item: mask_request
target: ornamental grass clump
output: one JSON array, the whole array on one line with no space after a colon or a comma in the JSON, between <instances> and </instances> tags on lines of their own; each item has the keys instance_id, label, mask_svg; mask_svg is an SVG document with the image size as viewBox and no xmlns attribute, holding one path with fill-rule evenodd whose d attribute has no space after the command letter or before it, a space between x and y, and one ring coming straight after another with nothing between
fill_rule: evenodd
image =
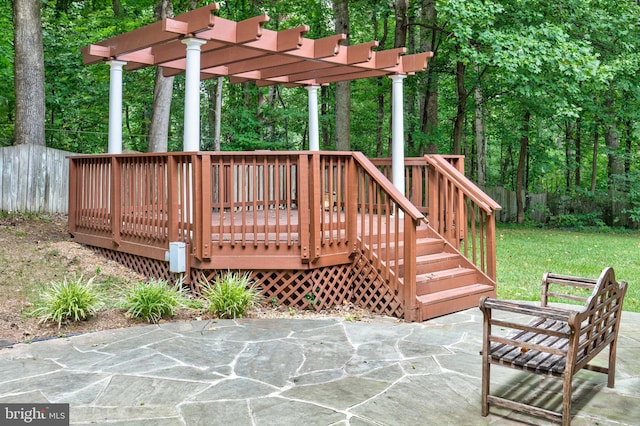
<instances>
[{"instance_id":1,"label":"ornamental grass clump","mask_svg":"<svg viewBox=\"0 0 640 426\"><path fill-rule=\"evenodd\" d=\"M165 280L155 280L153 279L147 282L140 282L125 292L123 306L132 317L143 319L151 323L156 323L161 319L167 317L175 316L177 310L185 305L187 299L182 286L182 281L178 281L175 285L171 286Z\"/></svg>"},{"instance_id":2,"label":"ornamental grass clump","mask_svg":"<svg viewBox=\"0 0 640 426\"><path fill-rule=\"evenodd\" d=\"M249 273L244 274L228 272L215 279L212 283L205 280L202 283L202 293L208 304L210 312L220 318L240 318L245 314L247 310L253 307L259 303L261 298L260 291L256 284L251 282Z\"/></svg>"},{"instance_id":3,"label":"ornamental grass clump","mask_svg":"<svg viewBox=\"0 0 640 426\"><path fill-rule=\"evenodd\" d=\"M93 285L94 277L90 278L85 284L83 276L79 276L72 279L64 278L62 282L53 282L48 289L44 290L40 296L40 300L36 303L37 308L30 314L40 318L40 323L50 321L57 322L59 329L63 322L75 322L85 320L92 316L97 312L101 305L97 291Z\"/></svg>"}]
</instances>

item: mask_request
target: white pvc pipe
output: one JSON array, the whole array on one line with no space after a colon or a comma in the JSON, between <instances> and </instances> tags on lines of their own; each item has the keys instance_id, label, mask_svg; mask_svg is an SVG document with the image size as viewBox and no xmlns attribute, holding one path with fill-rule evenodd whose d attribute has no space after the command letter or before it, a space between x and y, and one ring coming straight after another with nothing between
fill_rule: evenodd
<instances>
[{"instance_id":1,"label":"white pvc pipe","mask_svg":"<svg viewBox=\"0 0 640 426\"><path fill-rule=\"evenodd\" d=\"M403 90L403 81L406 75L393 75L389 77L393 80L392 87L392 181L395 187L405 196L404 160L404 131Z\"/></svg>"},{"instance_id":2,"label":"white pvc pipe","mask_svg":"<svg viewBox=\"0 0 640 426\"><path fill-rule=\"evenodd\" d=\"M205 44L206 40L191 38L182 41L186 46L185 96L183 149L185 152L192 151L199 151L200 145L200 61L201 45Z\"/></svg>"},{"instance_id":3,"label":"white pvc pipe","mask_svg":"<svg viewBox=\"0 0 640 426\"><path fill-rule=\"evenodd\" d=\"M319 86L307 86L306 88L308 91L308 103L309 125L309 151L319 151L319 136L318 101L318 92Z\"/></svg>"},{"instance_id":4,"label":"white pvc pipe","mask_svg":"<svg viewBox=\"0 0 640 426\"><path fill-rule=\"evenodd\" d=\"M107 62L110 67L110 81L109 104L108 148L108 154L122 154L122 98L123 66L127 63L123 61L112 60Z\"/></svg>"}]
</instances>

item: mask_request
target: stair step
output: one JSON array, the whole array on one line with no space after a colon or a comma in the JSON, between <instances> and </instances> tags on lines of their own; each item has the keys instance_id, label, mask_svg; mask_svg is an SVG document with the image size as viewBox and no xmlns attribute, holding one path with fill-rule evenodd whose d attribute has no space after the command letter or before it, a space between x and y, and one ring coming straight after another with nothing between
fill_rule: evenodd
<instances>
[{"instance_id":1,"label":"stair step","mask_svg":"<svg viewBox=\"0 0 640 426\"><path fill-rule=\"evenodd\" d=\"M496 297L495 289L493 286L484 284L473 284L465 286L442 291L435 293L418 296L417 300L421 303L422 319L425 320L478 306L479 301L481 297L485 296Z\"/></svg>"},{"instance_id":2,"label":"stair step","mask_svg":"<svg viewBox=\"0 0 640 426\"><path fill-rule=\"evenodd\" d=\"M442 252L444 246L444 242L442 239L425 237L416 239L416 256L420 256L438 253ZM381 244L373 246L374 251L378 251L382 257L386 256L387 247L385 242ZM401 250L400 255L404 247L403 241L400 241L398 248ZM395 248L391 247L389 256L394 258L394 252Z\"/></svg>"},{"instance_id":3,"label":"stair step","mask_svg":"<svg viewBox=\"0 0 640 426\"><path fill-rule=\"evenodd\" d=\"M473 284L478 282L477 271L471 268L455 267L456 268L446 269L416 275L416 291L418 295L432 294Z\"/></svg>"},{"instance_id":4,"label":"stair step","mask_svg":"<svg viewBox=\"0 0 640 426\"><path fill-rule=\"evenodd\" d=\"M460 255L456 253L440 252L437 253L422 255L416 257L416 275L423 275L446 269L452 269L460 266ZM402 257L399 261L399 272L401 277L404 276L404 260ZM395 261L390 261L391 265L393 265Z\"/></svg>"}]
</instances>

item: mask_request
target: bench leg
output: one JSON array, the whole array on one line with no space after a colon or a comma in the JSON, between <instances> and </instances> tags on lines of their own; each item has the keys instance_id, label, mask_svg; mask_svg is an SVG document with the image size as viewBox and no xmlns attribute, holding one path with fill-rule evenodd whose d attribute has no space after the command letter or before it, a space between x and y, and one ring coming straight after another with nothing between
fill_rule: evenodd
<instances>
[{"instance_id":1,"label":"bench leg","mask_svg":"<svg viewBox=\"0 0 640 426\"><path fill-rule=\"evenodd\" d=\"M571 408L572 386L572 374L565 372L563 379L563 386L562 409L562 426L570 426L571 420Z\"/></svg>"},{"instance_id":2,"label":"bench leg","mask_svg":"<svg viewBox=\"0 0 640 426\"><path fill-rule=\"evenodd\" d=\"M489 412L489 408L488 397L490 389L490 364L483 360L482 383L482 416L488 416ZM483 356L484 359L484 353Z\"/></svg>"},{"instance_id":3,"label":"bench leg","mask_svg":"<svg viewBox=\"0 0 640 426\"><path fill-rule=\"evenodd\" d=\"M489 408L488 397L490 389L490 364L489 360L490 342L490 325L489 321L491 313L485 312L484 316L483 327L484 330L483 335L482 362L482 386L481 390L482 394L481 399L481 413L485 418L489 413Z\"/></svg>"},{"instance_id":4,"label":"bench leg","mask_svg":"<svg viewBox=\"0 0 640 426\"><path fill-rule=\"evenodd\" d=\"M607 385L609 388L613 388L615 384L616 364L616 347L617 339L614 339L612 343L610 344L609 349L609 353L608 368L607 375L608 381Z\"/></svg>"}]
</instances>

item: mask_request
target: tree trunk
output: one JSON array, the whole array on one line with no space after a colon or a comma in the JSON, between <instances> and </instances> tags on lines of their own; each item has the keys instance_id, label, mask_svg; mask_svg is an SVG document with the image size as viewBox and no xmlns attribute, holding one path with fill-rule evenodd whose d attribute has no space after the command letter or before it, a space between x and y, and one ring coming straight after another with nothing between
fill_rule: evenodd
<instances>
[{"instance_id":1,"label":"tree trunk","mask_svg":"<svg viewBox=\"0 0 640 426\"><path fill-rule=\"evenodd\" d=\"M168 139L170 116L171 101L172 97L174 77L165 77L163 76L161 67L157 67L156 71L152 110L152 115L148 137L148 152L168 152ZM156 20L161 20L173 17L173 6L171 0L158 0L155 10L155 14Z\"/></svg>"},{"instance_id":2,"label":"tree trunk","mask_svg":"<svg viewBox=\"0 0 640 426\"><path fill-rule=\"evenodd\" d=\"M383 86L382 77L378 77L377 79L378 100L377 116L376 137L376 157L380 158L383 154L383 128L384 122L385 108L384 95L382 91Z\"/></svg>"},{"instance_id":3,"label":"tree trunk","mask_svg":"<svg viewBox=\"0 0 640 426\"><path fill-rule=\"evenodd\" d=\"M598 121L596 116L594 127L593 136L593 153L592 157L591 178L591 193L595 193L597 180L597 162L598 156L599 136Z\"/></svg>"},{"instance_id":4,"label":"tree trunk","mask_svg":"<svg viewBox=\"0 0 640 426\"><path fill-rule=\"evenodd\" d=\"M339 151L350 151L350 82L336 82L335 111L335 149ZM349 21L348 0L334 0L333 6L335 17L335 32L346 34L346 39L341 43L344 45L349 45Z\"/></svg>"},{"instance_id":5,"label":"tree trunk","mask_svg":"<svg viewBox=\"0 0 640 426\"><path fill-rule=\"evenodd\" d=\"M581 187L581 163L582 159L581 144L581 134L582 122L579 116L576 123L575 146L575 162L574 183L575 187Z\"/></svg>"},{"instance_id":6,"label":"tree trunk","mask_svg":"<svg viewBox=\"0 0 640 426\"><path fill-rule=\"evenodd\" d=\"M222 77L218 77L217 80L214 113L215 113L214 126L214 151L219 152L221 149L221 120L222 98L224 78Z\"/></svg>"},{"instance_id":7,"label":"tree trunk","mask_svg":"<svg viewBox=\"0 0 640 426\"><path fill-rule=\"evenodd\" d=\"M476 147L477 182L479 186L484 186L486 182L486 135L484 109L484 96L482 87L481 74L478 66L476 66L476 72L478 76L478 80L474 90L475 115L474 120L474 128Z\"/></svg>"},{"instance_id":8,"label":"tree trunk","mask_svg":"<svg viewBox=\"0 0 640 426\"><path fill-rule=\"evenodd\" d=\"M378 106L377 111L376 142L376 157L381 158L383 155L384 120L385 112L385 94L383 90L384 83L382 77L378 77L376 80L377 92L377 102ZM384 50L388 34L388 22L389 14L385 13L383 17L383 32L378 45L378 50ZM375 10L372 17L374 29L374 33L377 37L378 29L378 17Z\"/></svg>"},{"instance_id":9,"label":"tree trunk","mask_svg":"<svg viewBox=\"0 0 640 426\"><path fill-rule=\"evenodd\" d=\"M119 18L122 16L122 9L121 5L120 0L112 0L112 8L114 16L114 17Z\"/></svg>"},{"instance_id":10,"label":"tree trunk","mask_svg":"<svg viewBox=\"0 0 640 426\"><path fill-rule=\"evenodd\" d=\"M322 144L323 147L328 147L331 145L330 140L331 139L330 124L329 120L327 118L328 112L328 106L327 102L328 94L327 86L321 86L320 93L320 121Z\"/></svg>"},{"instance_id":11,"label":"tree trunk","mask_svg":"<svg viewBox=\"0 0 640 426\"><path fill-rule=\"evenodd\" d=\"M517 223L522 224L524 221L524 204L525 188L524 184L526 168L526 161L528 154L528 147L529 137L528 137L530 122L530 111L527 110L524 116L522 134L520 142L520 150L516 180L516 193L517 215Z\"/></svg>"},{"instance_id":12,"label":"tree trunk","mask_svg":"<svg viewBox=\"0 0 640 426\"><path fill-rule=\"evenodd\" d=\"M616 176L624 175L624 163L618 152L620 144L620 137L617 128L616 120L612 111L613 105L613 99L611 94L604 104L606 110L609 116L609 122L604 134L605 143L608 150L608 177L611 179Z\"/></svg>"},{"instance_id":13,"label":"tree trunk","mask_svg":"<svg viewBox=\"0 0 640 426\"><path fill-rule=\"evenodd\" d=\"M574 125L573 121L568 120L565 124L565 193L571 189L571 178L573 174L574 160L575 151L574 148L575 143L574 136Z\"/></svg>"},{"instance_id":14,"label":"tree trunk","mask_svg":"<svg viewBox=\"0 0 640 426\"><path fill-rule=\"evenodd\" d=\"M464 82L465 74L465 66L463 62L457 62L456 67L456 86L457 108L457 112L454 125L453 138L453 154L458 155L462 154L462 149L464 137L464 123L466 108L466 104L467 94Z\"/></svg>"},{"instance_id":15,"label":"tree trunk","mask_svg":"<svg viewBox=\"0 0 640 426\"><path fill-rule=\"evenodd\" d=\"M419 156L428 153L438 153L438 127L439 123L438 116L438 75L435 70L434 62L430 61L429 65L426 71L426 88L421 110L421 130L426 136L426 144L422 145L419 150ZM424 52L429 51L434 51L436 48L437 30L422 26L420 29L420 51ZM433 28L436 28L437 20L437 14L435 6L435 0L424 0L422 4L420 20Z\"/></svg>"},{"instance_id":16,"label":"tree trunk","mask_svg":"<svg viewBox=\"0 0 640 426\"><path fill-rule=\"evenodd\" d=\"M15 54L14 69L15 106L16 110L14 134L14 141L15 145L24 144L45 145L45 81L41 18L41 0L13 0L14 48Z\"/></svg>"}]
</instances>

